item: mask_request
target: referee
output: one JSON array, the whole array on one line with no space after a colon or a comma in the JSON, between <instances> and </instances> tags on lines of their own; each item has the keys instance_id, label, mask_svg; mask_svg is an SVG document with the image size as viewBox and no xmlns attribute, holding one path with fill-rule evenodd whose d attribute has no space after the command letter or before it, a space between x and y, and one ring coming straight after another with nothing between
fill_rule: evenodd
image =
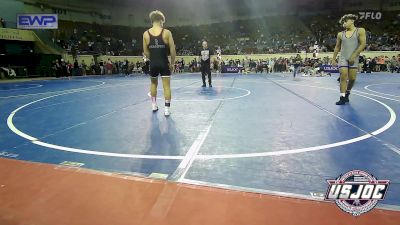
<instances>
[{"instance_id":1,"label":"referee","mask_svg":"<svg viewBox=\"0 0 400 225\"><path fill-rule=\"evenodd\" d=\"M206 87L206 76L207 74L208 78L209 87L212 87L211 72L210 58L212 54L211 50L208 48L208 44L207 41L203 41L202 43L202 47L203 47L200 53L201 69L202 79L203 83L202 87Z\"/></svg>"}]
</instances>

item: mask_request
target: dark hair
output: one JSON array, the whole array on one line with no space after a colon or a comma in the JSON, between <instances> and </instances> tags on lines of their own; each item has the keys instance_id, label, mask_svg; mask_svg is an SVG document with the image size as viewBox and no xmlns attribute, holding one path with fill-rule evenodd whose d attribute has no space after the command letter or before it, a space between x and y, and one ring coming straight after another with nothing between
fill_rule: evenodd
<instances>
[{"instance_id":1,"label":"dark hair","mask_svg":"<svg viewBox=\"0 0 400 225\"><path fill-rule=\"evenodd\" d=\"M358 16L353 14L347 14L343 16L339 21L340 24L342 24L347 21L350 20L354 20L355 22L358 18Z\"/></svg>"},{"instance_id":2,"label":"dark hair","mask_svg":"<svg viewBox=\"0 0 400 225\"><path fill-rule=\"evenodd\" d=\"M155 10L155 11L150 12L149 17L152 23L157 22L165 22L165 18L164 14L160 11L159 10Z\"/></svg>"}]
</instances>

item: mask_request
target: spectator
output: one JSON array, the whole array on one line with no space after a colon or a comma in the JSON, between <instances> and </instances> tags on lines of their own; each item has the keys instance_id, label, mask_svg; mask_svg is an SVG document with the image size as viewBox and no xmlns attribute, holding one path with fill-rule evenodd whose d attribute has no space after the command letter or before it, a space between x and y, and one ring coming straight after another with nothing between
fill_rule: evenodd
<instances>
[{"instance_id":1,"label":"spectator","mask_svg":"<svg viewBox=\"0 0 400 225\"><path fill-rule=\"evenodd\" d=\"M182 58L180 63L181 65L181 69L180 67L181 72L184 72L185 64L185 62L183 58Z\"/></svg>"},{"instance_id":2,"label":"spectator","mask_svg":"<svg viewBox=\"0 0 400 225\"><path fill-rule=\"evenodd\" d=\"M374 67L373 60L372 62L371 58L368 58L363 65L362 71L360 72L365 73L371 73Z\"/></svg>"},{"instance_id":3,"label":"spectator","mask_svg":"<svg viewBox=\"0 0 400 225\"><path fill-rule=\"evenodd\" d=\"M63 77L67 77L68 75L68 66L64 59L61 59L61 76Z\"/></svg>"},{"instance_id":4,"label":"spectator","mask_svg":"<svg viewBox=\"0 0 400 225\"><path fill-rule=\"evenodd\" d=\"M62 76L62 66L59 60L56 60L55 63L56 77L58 78Z\"/></svg>"},{"instance_id":5,"label":"spectator","mask_svg":"<svg viewBox=\"0 0 400 225\"><path fill-rule=\"evenodd\" d=\"M9 64L8 67L0 67L0 79L4 78L3 77L3 73L2 73L3 71L5 75L9 78L15 78L16 76L16 72L15 74L14 68L13 70Z\"/></svg>"},{"instance_id":6,"label":"spectator","mask_svg":"<svg viewBox=\"0 0 400 225\"><path fill-rule=\"evenodd\" d=\"M130 74L129 71L129 61L127 59L123 62L122 69L123 67L123 72L125 75L129 75Z\"/></svg>"},{"instance_id":7,"label":"spectator","mask_svg":"<svg viewBox=\"0 0 400 225\"><path fill-rule=\"evenodd\" d=\"M2 18L0 18L0 27L2 28L6 28L6 23L4 19Z\"/></svg>"},{"instance_id":8,"label":"spectator","mask_svg":"<svg viewBox=\"0 0 400 225\"><path fill-rule=\"evenodd\" d=\"M86 76L87 72L86 74L87 68L87 66L84 60L82 60L80 68L81 68L81 74L84 76Z\"/></svg>"},{"instance_id":9,"label":"spectator","mask_svg":"<svg viewBox=\"0 0 400 225\"><path fill-rule=\"evenodd\" d=\"M80 69L79 64L77 60L75 60L73 65L73 69L72 72L73 70L72 76L80 76Z\"/></svg>"},{"instance_id":10,"label":"spectator","mask_svg":"<svg viewBox=\"0 0 400 225\"><path fill-rule=\"evenodd\" d=\"M94 61L93 58L90 65L91 73L92 75L96 74L96 66Z\"/></svg>"},{"instance_id":11,"label":"spectator","mask_svg":"<svg viewBox=\"0 0 400 225\"><path fill-rule=\"evenodd\" d=\"M393 73L396 71L398 72L399 70L399 62L397 58L395 57L397 56L393 56L390 60L389 64L390 72Z\"/></svg>"},{"instance_id":12,"label":"spectator","mask_svg":"<svg viewBox=\"0 0 400 225\"><path fill-rule=\"evenodd\" d=\"M180 41L176 51L181 55L194 55L198 50L199 43L193 42L193 40L207 39L216 46L221 46L225 55L243 53L286 53L305 52L317 42L321 52L332 51L336 40L335 30L337 25L333 15L322 16L299 16L294 20L284 16L267 17L242 21L221 22L211 25L205 25L193 27L189 26L176 28L172 27L171 29ZM129 33L130 28L126 27L80 23L75 23L69 29L65 29L61 21L59 25L65 33L56 35L53 37L57 44L70 51L75 51L81 54L92 54L96 53L106 55L141 55L141 40L142 28L135 28L135 32ZM367 50L376 50L380 51L389 50L393 51L400 50L400 36L397 31L398 23L397 12L387 12L383 21L370 21L362 26L367 28L368 45ZM287 59L274 59L268 61L270 70L287 71L288 66ZM371 64L378 62L379 66L376 70L388 71L388 62L381 63L379 59L371 59ZM113 67L117 72L121 70L122 66L117 61ZM189 61L185 63L190 65L191 70L196 71L197 67ZM274 21L279 21L279 26L272 23L265 24L265 20ZM246 67L250 63L245 61ZM256 24L264 24L262 27ZM102 73L105 74L103 66Z\"/></svg>"},{"instance_id":13,"label":"spectator","mask_svg":"<svg viewBox=\"0 0 400 225\"><path fill-rule=\"evenodd\" d=\"M113 68L113 64L111 60L109 59L111 58L109 58L105 66L107 71L107 74L110 75L112 74Z\"/></svg>"},{"instance_id":14,"label":"spectator","mask_svg":"<svg viewBox=\"0 0 400 225\"><path fill-rule=\"evenodd\" d=\"M67 64L67 76L69 79L71 75L72 77L72 72L73 66L68 60L66 66Z\"/></svg>"},{"instance_id":15,"label":"spectator","mask_svg":"<svg viewBox=\"0 0 400 225\"><path fill-rule=\"evenodd\" d=\"M102 59L99 64L100 68L100 75L104 75L105 73L104 67L104 63Z\"/></svg>"}]
</instances>

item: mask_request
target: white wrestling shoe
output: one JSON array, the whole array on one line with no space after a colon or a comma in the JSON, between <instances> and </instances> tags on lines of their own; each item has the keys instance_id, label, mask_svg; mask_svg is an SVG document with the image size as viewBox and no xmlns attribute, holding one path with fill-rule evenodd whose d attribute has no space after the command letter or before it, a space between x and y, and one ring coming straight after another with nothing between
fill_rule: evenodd
<instances>
[{"instance_id":1,"label":"white wrestling shoe","mask_svg":"<svg viewBox=\"0 0 400 225\"><path fill-rule=\"evenodd\" d=\"M158 106L156 104L152 104L152 110L153 112L157 112L158 110Z\"/></svg>"},{"instance_id":2,"label":"white wrestling shoe","mask_svg":"<svg viewBox=\"0 0 400 225\"><path fill-rule=\"evenodd\" d=\"M165 107L165 110L164 115L166 116L170 116L171 112L170 111L170 107Z\"/></svg>"}]
</instances>

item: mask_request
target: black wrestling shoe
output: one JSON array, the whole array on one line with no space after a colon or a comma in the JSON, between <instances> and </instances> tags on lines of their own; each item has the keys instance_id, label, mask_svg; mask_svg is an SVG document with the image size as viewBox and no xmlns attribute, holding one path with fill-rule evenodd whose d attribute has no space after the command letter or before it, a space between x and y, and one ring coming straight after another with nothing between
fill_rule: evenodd
<instances>
[{"instance_id":1,"label":"black wrestling shoe","mask_svg":"<svg viewBox=\"0 0 400 225\"><path fill-rule=\"evenodd\" d=\"M346 92L345 97L345 102L348 103L349 102L349 98L350 92Z\"/></svg>"},{"instance_id":2,"label":"black wrestling shoe","mask_svg":"<svg viewBox=\"0 0 400 225\"><path fill-rule=\"evenodd\" d=\"M206 84L203 84L202 87L206 87Z\"/></svg>"},{"instance_id":3,"label":"black wrestling shoe","mask_svg":"<svg viewBox=\"0 0 400 225\"><path fill-rule=\"evenodd\" d=\"M335 103L337 104L335 105L344 105L346 102L345 97L341 96L339 101Z\"/></svg>"},{"instance_id":4,"label":"black wrestling shoe","mask_svg":"<svg viewBox=\"0 0 400 225\"><path fill-rule=\"evenodd\" d=\"M212 87L212 84L209 84L209 87Z\"/></svg>"}]
</instances>

